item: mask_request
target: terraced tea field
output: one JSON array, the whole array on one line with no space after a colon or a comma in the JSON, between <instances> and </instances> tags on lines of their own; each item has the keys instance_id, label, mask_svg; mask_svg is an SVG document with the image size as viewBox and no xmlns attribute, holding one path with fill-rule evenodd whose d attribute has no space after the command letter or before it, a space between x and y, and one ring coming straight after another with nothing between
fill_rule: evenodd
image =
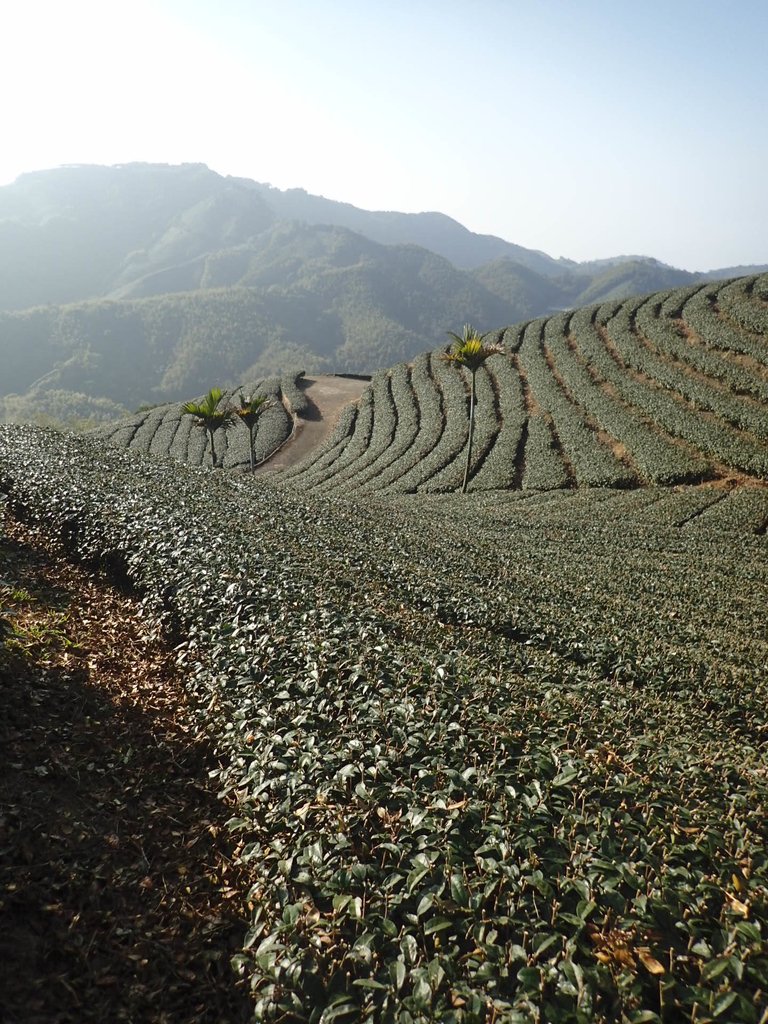
<instances>
[{"instance_id":1,"label":"terraced tea field","mask_svg":"<svg viewBox=\"0 0 768 1024\"><path fill-rule=\"evenodd\" d=\"M506 353L492 356L479 374L474 463L469 494L459 495L468 435L468 379L433 352L376 376L314 451L271 476L190 467L190 446L148 442L150 412L123 446L24 427L0 428L0 485L17 515L60 535L78 559L131 583L142 596L146 616L172 639L203 734L216 750L210 778L228 803L240 862L254 881L247 898L252 919L232 968L249 982L256 1021L534 1024L768 1022L768 515L766 401L768 374L768 279L765 275L564 313L502 331Z\"/></svg>"},{"instance_id":2,"label":"terraced tea field","mask_svg":"<svg viewBox=\"0 0 768 1024\"><path fill-rule=\"evenodd\" d=\"M483 491L514 489L545 490L579 486L628 488L650 484L669 485L737 477L764 480L768 477L768 276L763 275L604 304L521 324L498 333L507 353L490 357L477 375L478 401L470 490ZM282 476L295 487L322 493L448 492L460 486L468 438L468 382L443 361L440 349L378 375L357 406L350 407L326 443Z\"/></svg>"},{"instance_id":3,"label":"terraced tea field","mask_svg":"<svg viewBox=\"0 0 768 1024\"><path fill-rule=\"evenodd\" d=\"M762 489L710 487L528 491L345 500L291 492L267 480L192 468L30 428L4 428L0 433L0 481L17 513L63 535L79 558L130 578L144 595L145 609L171 630L204 733L217 749L216 786L237 804L228 825L241 840L240 856L253 877L251 925L233 967L251 980L256 1020L531 1021L764 1021L768 1012L768 681L766 515Z\"/></svg>"},{"instance_id":4,"label":"terraced tea field","mask_svg":"<svg viewBox=\"0 0 768 1024\"><path fill-rule=\"evenodd\" d=\"M131 449L143 454L169 456L183 463L199 466L210 459L210 449L207 435L192 415L185 415L182 401L145 409L118 423L97 428L91 432L94 436L126 449ZM241 395L248 397L259 394L272 402L260 418L255 447L256 463L260 464L271 458L291 439L294 428L294 416L306 411L306 399L296 377L273 377L223 392L222 403L226 406L237 405ZM246 469L250 464L248 430L234 427L216 431L214 441L217 464L228 470Z\"/></svg>"}]
</instances>

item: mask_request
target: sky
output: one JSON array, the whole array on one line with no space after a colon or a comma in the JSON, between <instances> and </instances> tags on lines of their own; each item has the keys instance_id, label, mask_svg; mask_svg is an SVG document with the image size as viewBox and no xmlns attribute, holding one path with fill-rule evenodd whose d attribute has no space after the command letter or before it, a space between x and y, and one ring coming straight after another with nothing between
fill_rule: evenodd
<instances>
[{"instance_id":1,"label":"sky","mask_svg":"<svg viewBox=\"0 0 768 1024\"><path fill-rule=\"evenodd\" d=\"M70 164L205 162L212 170L378 210L441 211L475 231L578 261L624 254L647 255L690 271L768 262L768 59L768 2L764 0L369 0L14 0L0 0L0 186L25 172Z\"/></svg>"}]
</instances>

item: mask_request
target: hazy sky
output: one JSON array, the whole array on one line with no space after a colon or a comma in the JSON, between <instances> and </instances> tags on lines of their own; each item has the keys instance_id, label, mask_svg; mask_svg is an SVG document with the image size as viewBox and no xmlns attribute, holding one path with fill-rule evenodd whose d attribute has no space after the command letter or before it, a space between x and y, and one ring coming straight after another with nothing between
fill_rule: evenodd
<instances>
[{"instance_id":1,"label":"hazy sky","mask_svg":"<svg viewBox=\"0 0 768 1024\"><path fill-rule=\"evenodd\" d=\"M204 162L215 171L305 190L369 209L445 212L475 231L496 234L521 245L580 260L626 253L646 254L692 270L768 261L768 0L372 0L1 0L0 185L23 172L67 163Z\"/></svg>"}]
</instances>

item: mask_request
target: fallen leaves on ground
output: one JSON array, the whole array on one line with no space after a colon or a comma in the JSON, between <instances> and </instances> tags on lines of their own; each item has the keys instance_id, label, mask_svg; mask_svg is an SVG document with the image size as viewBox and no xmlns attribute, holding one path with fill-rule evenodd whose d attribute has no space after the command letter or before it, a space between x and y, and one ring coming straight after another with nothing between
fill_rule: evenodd
<instances>
[{"instance_id":1,"label":"fallen leaves on ground","mask_svg":"<svg viewBox=\"0 0 768 1024\"><path fill-rule=\"evenodd\" d=\"M252 1012L248 993L237 985L229 960L240 947L248 916L241 895L249 886L232 864L227 835L219 826L227 816L207 778L215 763L211 749L195 732L172 654L148 628L137 601L71 563L43 537L7 517L5 533L0 535L0 979L4 1024L56 1024L115 1021L167 1024L246 1021Z\"/></svg>"}]
</instances>

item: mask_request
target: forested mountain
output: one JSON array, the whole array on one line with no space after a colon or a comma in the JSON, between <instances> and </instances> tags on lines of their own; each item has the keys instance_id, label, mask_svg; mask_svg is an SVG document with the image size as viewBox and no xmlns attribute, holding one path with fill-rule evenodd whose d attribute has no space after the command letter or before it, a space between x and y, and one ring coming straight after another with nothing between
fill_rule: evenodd
<instances>
[{"instance_id":1,"label":"forested mountain","mask_svg":"<svg viewBox=\"0 0 768 1024\"><path fill-rule=\"evenodd\" d=\"M172 400L250 376L259 377L288 370L371 372L433 347L465 321L488 330L564 308L690 283L701 277L640 257L619 257L582 264L552 258L492 236L476 235L442 213L369 212L293 189L286 192L245 179L222 177L200 163L177 166L131 164L114 167L74 166L22 175L14 184L0 188L0 312L0 418L40 418L46 411L56 419L100 419L142 403Z\"/></svg>"},{"instance_id":2,"label":"forested mountain","mask_svg":"<svg viewBox=\"0 0 768 1024\"><path fill-rule=\"evenodd\" d=\"M314 408L313 379L298 381L290 375L259 382L242 381L242 390L282 398L259 428L260 462L280 448L282 462L271 469L290 488L335 495L453 492L467 485L473 492L542 491L584 487L625 489L690 484L718 484L695 496L689 510L692 517L720 503L737 480L760 488L760 495L742 494L717 514L754 516L757 528L766 520L768 504L764 483L768 478L768 274L707 283L588 306L539 318L493 333L496 345L479 367L458 372L441 347L376 373L369 384L352 395L331 428L313 446L291 449L289 411L299 417ZM200 432L193 429L178 402L144 410L99 430L99 435L121 446L200 465L212 457ZM243 431L228 440L224 431L214 447L224 468L242 467L249 459ZM469 393L477 395L477 412L470 421Z\"/></svg>"},{"instance_id":3,"label":"forested mountain","mask_svg":"<svg viewBox=\"0 0 768 1024\"><path fill-rule=\"evenodd\" d=\"M283 225L274 229L262 253L241 249L239 259L208 257L178 268L175 285L193 289L197 280L208 287L168 294L155 294L157 278L149 278L129 290L146 297L96 301L0 313L0 356L6 415L18 420L45 412L48 391L80 393L107 399L129 410L143 403L169 401L204 392L214 383L227 384L298 368L316 372L364 372L411 357L444 337L447 329L468 319L487 330L514 319L515 308L443 258L414 246L385 247L340 228ZM82 399L73 395L73 417L96 415L91 401L81 412Z\"/></svg>"}]
</instances>

